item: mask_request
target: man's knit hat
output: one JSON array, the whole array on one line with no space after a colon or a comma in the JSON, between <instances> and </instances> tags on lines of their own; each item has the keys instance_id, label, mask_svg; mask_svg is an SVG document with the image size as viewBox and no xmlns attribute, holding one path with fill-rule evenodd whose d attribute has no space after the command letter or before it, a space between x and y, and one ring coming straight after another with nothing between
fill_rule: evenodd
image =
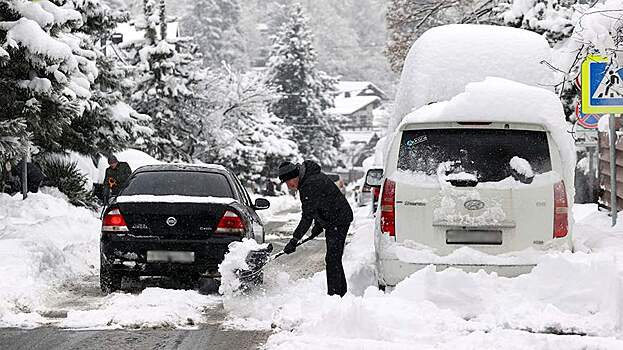
<instances>
[{"instance_id":1,"label":"man's knit hat","mask_svg":"<svg viewBox=\"0 0 623 350\"><path fill-rule=\"evenodd\" d=\"M280 164L278 171L278 176L280 180L282 183L299 176L299 166L290 162L284 162Z\"/></svg>"}]
</instances>

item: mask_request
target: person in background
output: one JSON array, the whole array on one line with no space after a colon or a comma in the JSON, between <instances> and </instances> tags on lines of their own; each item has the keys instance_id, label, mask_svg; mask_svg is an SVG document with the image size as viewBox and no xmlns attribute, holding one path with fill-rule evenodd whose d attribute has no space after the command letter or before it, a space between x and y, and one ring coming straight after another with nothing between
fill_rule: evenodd
<instances>
[{"instance_id":1,"label":"person in background","mask_svg":"<svg viewBox=\"0 0 623 350\"><path fill-rule=\"evenodd\" d=\"M35 163L31 162L27 162L27 173L26 177L27 183L27 188L28 192L32 193L36 193L38 192L42 182L46 179L46 176L39 166ZM21 185L22 172L24 164L24 160L23 159L18 162L16 166L11 169L11 172L14 178L18 180L19 184L18 192L22 190Z\"/></svg>"},{"instance_id":2,"label":"person in background","mask_svg":"<svg viewBox=\"0 0 623 350\"><path fill-rule=\"evenodd\" d=\"M104 181L104 199L106 204L109 198L118 195L123 185L131 175L132 171L128 163L126 162L119 162L116 156L112 155L108 157L108 161L109 167L106 169Z\"/></svg>"}]
</instances>

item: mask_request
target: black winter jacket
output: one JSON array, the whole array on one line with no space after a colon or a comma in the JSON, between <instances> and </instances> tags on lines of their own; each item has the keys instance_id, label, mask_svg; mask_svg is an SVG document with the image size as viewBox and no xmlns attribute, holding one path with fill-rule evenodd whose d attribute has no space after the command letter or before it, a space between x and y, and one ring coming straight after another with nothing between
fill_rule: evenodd
<instances>
[{"instance_id":1,"label":"black winter jacket","mask_svg":"<svg viewBox=\"0 0 623 350\"><path fill-rule=\"evenodd\" d=\"M292 235L299 241L306 233L313 222L315 222L315 226L313 231L319 231L318 225L324 229L336 226L349 226L353 219L353 212L345 197L336 185L326 174L322 173L319 165L312 161L304 161L299 170L299 183L298 187L300 198L302 205L302 219Z\"/></svg>"}]
</instances>

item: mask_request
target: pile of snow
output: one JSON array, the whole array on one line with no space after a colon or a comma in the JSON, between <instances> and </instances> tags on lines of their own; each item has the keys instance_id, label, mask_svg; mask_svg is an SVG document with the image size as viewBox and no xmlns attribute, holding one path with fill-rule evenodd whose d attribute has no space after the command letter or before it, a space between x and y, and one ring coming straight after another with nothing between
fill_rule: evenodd
<instances>
[{"instance_id":1,"label":"pile of snow","mask_svg":"<svg viewBox=\"0 0 623 350\"><path fill-rule=\"evenodd\" d=\"M212 308L218 306L220 297L202 295L195 291L173 290L154 288L148 288L138 295L119 293L115 293L107 296L100 307L94 310L78 311L69 311L66 319L62 321L61 326L69 328L93 328L102 329L131 328L152 328L156 327L175 328L194 328L197 324L205 322L203 313L206 308Z\"/></svg>"},{"instance_id":2,"label":"pile of snow","mask_svg":"<svg viewBox=\"0 0 623 350\"><path fill-rule=\"evenodd\" d=\"M45 297L56 294L55 290L63 280L96 274L99 261L99 252L98 245L101 223L90 210L69 205L64 199L41 193L31 193L25 201L19 196L0 195L0 326L34 326L40 324L43 320L40 314L45 311Z\"/></svg>"},{"instance_id":3,"label":"pile of snow","mask_svg":"<svg viewBox=\"0 0 623 350\"><path fill-rule=\"evenodd\" d=\"M243 239L243 242L233 242L228 245L229 251L225 256L223 262L219 266L219 272L221 276L221 284L219 288L220 293L226 296L236 295L240 290L241 282L237 276L236 271L249 269L246 259L250 252L267 248L269 244L258 244L254 239Z\"/></svg>"},{"instance_id":4,"label":"pile of snow","mask_svg":"<svg viewBox=\"0 0 623 350\"><path fill-rule=\"evenodd\" d=\"M550 61L551 49L544 37L533 32L509 27L456 24L436 27L428 30L415 41L406 57L397 93L395 110L388 130L393 131L405 115L416 109L429 103L447 100L462 92L467 83L481 81L488 77L500 77L534 86L552 86L553 72L540 61ZM496 107L492 106L487 111L496 111ZM512 43L501 48L502 43ZM495 102L495 98L491 98L490 102Z\"/></svg>"},{"instance_id":5,"label":"pile of snow","mask_svg":"<svg viewBox=\"0 0 623 350\"><path fill-rule=\"evenodd\" d=\"M266 346L270 349L351 349L372 348L395 349L413 348L426 349L471 349L475 348L534 349L621 349L623 342L614 338L619 335L623 313L620 303L622 265L610 252L623 251L623 224L591 241L597 227L607 226L607 215L595 212L593 207L580 207L577 214L586 232L578 234L592 254L570 252L542 254L533 272L514 278L506 278L484 272L470 273L451 268L437 273L432 265L419 271L397 285L393 292L383 293L376 288L374 275L373 220L368 218L366 210L357 210L352 242L345 249L344 263L350 291L344 298L327 296L324 271L312 277L293 281L284 272L271 277L262 295L227 297L223 304L230 314L227 326L241 329L273 329L276 333L270 337ZM596 243L606 237L613 242ZM616 241L609 252L606 246ZM466 250L460 250L465 255L471 254Z\"/></svg>"},{"instance_id":6,"label":"pile of snow","mask_svg":"<svg viewBox=\"0 0 623 350\"><path fill-rule=\"evenodd\" d=\"M275 218L275 216L282 212L290 210L293 211L300 211L301 203L298 197L287 194L286 195L276 196L262 196L270 202L270 208L263 210L257 212L264 222L266 222ZM254 197L259 197L257 196L251 196Z\"/></svg>"},{"instance_id":7,"label":"pile of snow","mask_svg":"<svg viewBox=\"0 0 623 350\"><path fill-rule=\"evenodd\" d=\"M463 92L446 101L431 104L420 108L406 116L403 120L400 128L412 123L445 122L463 121L468 122L480 121L495 122L505 122L535 124L545 127L550 133L559 150L563 167L563 174L560 174L565 181L569 203L573 203L574 189L574 174L576 162L576 154L573 140L567 129L563 107L557 95L551 91L500 78L488 78L483 81L471 83L466 86Z\"/></svg>"}]
</instances>

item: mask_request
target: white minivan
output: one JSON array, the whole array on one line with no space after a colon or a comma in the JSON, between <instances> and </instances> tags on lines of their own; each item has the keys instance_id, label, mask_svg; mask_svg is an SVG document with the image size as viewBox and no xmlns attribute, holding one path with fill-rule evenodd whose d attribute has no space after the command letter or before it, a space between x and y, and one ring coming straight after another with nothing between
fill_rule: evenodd
<instances>
[{"instance_id":1,"label":"white minivan","mask_svg":"<svg viewBox=\"0 0 623 350\"><path fill-rule=\"evenodd\" d=\"M522 30L487 26L455 26L437 27L424 34L413 46L406 60L397 97L394 121L396 127L388 137L384 150L383 178L379 183L372 174L365 179L368 185L382 186L376 214L375 235L376 270L379 286L394 286L414 272L433 263L439 271L450 266L476 272L481 269L504 276L514 276L531 271L544 251L572 249L570 207L572 203L575 159L573 141L568 133L563 109L559 97L536 79L547 74L540 69L549 49L543 38ZM442 59L450 60L454 65L438 67ZM533 54L527 50L538 48ZM476 46L480 50L467 50Z\"/></svg>"},{"instance_id":2,"label":"white minivan","mask_svg":"<svg viewBox=\"0 0 623 350\"><path fill-rule=\"evenodd\" d=\"M394 286L413 272L433 263L442 269L451 266L471 271L479 270L494 271L503 276L512 276L531 271L534 262L492 263L455 262L439 263L435 260L413 261L396 256L394 243L414 247L428 247L440 256L447 256L459 248L467 246L482 252L495 255L529 249L541 250L554 248L567 249L571 246L571 236L569 231L567 186L561 176L563 168L558 147L545 125L497 122L441 122L437 123L406 123L401 126L390 148L385 171L377 217L375 244L377 256L377 272L380 285Z\"/></svg>"}]
</instances>

